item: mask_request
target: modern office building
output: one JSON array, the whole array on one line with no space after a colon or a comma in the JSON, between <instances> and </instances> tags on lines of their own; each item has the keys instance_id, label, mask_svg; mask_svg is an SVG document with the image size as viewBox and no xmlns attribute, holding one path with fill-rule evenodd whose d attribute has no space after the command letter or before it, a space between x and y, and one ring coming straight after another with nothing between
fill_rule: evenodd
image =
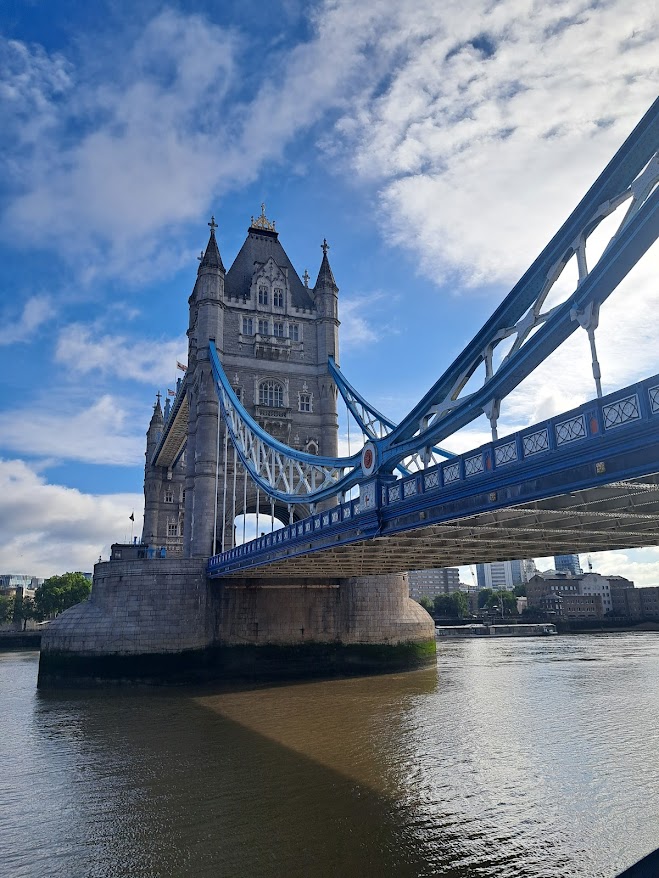
<instances>
[{"instance_id":1,"label":"modern office building","mask_svg":"<svg viewBox=\"0 0 659 878\"><path fill-rule=\"evenodd\" d=\"M0 574L0 593L7 595L10 594L16 594L19 589L21 594L27 593L31 593L43 583L43 578L24 574Z\"/></svg>"},{"instance_id":2,"label":"modern office building","mask_svg":"<svg viewBox=\"0 0 659 878\"><path fill-rule=\"evenodd\" d=\"M555 571L560 572L565 572L570 573L574 576L582 575L582 570L578 554L571 554L569 555L564 555L554 556Z\"/></svg>"},{"instance_id":3,"label":"modern office building","mask_svg":"<svg viewBox=\"0 0 659 878\"><path fill-rule=\"evenodd\" d=\"M411 598L418 601L422 597L426 596L432 599L438 595L452 593L460 589L459 574L458 567L408 571L409 594Z\"/></svg>"},{"instance_id":4,"label":"modern office building","mask_svg":"<svg viewBox=\"0 0 659 878\"><path fill-rule=\"evenodd\" d=\"M516 585L526 583L535 570L535 564L527 560L514 560L485 563L477 565L477 581L479 589L490 588L494 590L511 589Z\"/></svg>"}]
</instances>

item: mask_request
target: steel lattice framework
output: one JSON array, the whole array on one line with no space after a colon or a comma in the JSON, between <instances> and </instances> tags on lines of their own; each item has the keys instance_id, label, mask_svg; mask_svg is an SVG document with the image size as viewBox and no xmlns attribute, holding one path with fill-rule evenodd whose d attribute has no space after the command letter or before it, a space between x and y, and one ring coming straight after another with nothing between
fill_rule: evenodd
<instances>
[{"instance_id":1,"label":"steel lattice framework","mask_svg":"<svg viewBox=\"0 0 659 878\"><path fill-rule=\"evenodd\" d=\"M248 413L239 401L221 365L215 346L211 341L209 348L212 367L222 414L228 433L243 465L257 486L269 495L286 503L312 502L335 495L345 488L346 483L354 484L360 470L361 452L347 458L327 458L295 450L270 436Z\"/></svg>"},{"instance_id":2,"label":"steel lattice framework","mask_svg":"<svg viewBox=\"0 0 659 878\"><path fill-rule=\"evenodd\" d=\"M383 439L387 436L396 428L396 424L383 415L369 403L365 399L347 380L331 356L328 363L330 372L341 395L349 410L366 438L373 440ZM397 466L398 471L403 475L407 475L455 456L452 452L439 448L433 448L425 455L415 452Z\"/></svg>"},{"instance_id":3,"label":"steel lattice framework","mask_svg":"<svg viewBox=\"0 0 659 878\"><path fill-rule=\"evenodd\" d=\"M299 452L270 437L246 412L231 389L212 342L211 357L223 418L241 461L257 485L272 497L287 503L312 503L341 494L375 474L424 468L449 455L436 445L483 414L490 420L494 439L501 402L580 326L587 331L591 347L594 379L600 397L601 389L595 342L600 306L656 240L659 233L659 98L645 115L580 203L484 326L428 392L397 427L373 408L347 383L333 363L329 366L348 407L369 439L361 453L348 458L323 458ZM628 201L628 210L594 266L588 267L587 242L600 223ZM546 305L552 290L573 257L578 267L578 281L572 293L554 308ZM484 374L481 385L471 392L464 391L481 366ZM507 353L497 361L497 347L509 339Z\"/></svg>"}]
</instances>

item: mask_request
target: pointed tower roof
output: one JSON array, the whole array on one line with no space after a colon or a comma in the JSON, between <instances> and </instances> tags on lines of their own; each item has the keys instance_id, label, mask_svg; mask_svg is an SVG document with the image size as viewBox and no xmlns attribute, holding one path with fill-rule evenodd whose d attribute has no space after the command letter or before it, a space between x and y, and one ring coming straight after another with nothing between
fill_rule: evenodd
<instances>
[{"instance_id":1,"label":"pointed tower roof","mask_svg":"<svg viewBox=\"0 0 659 878\"><path fill-rule=\"evenodd\" d=\"M292 304L295 308L310 310L314 307L310 290L303 284L279 240L274 221L269 221L265 214L265 205L261 204L262 211L259 217L252 217L246 240L226 275L225 284L225 292L230 297L243 296L249 292L256 265L264 265L271 257L278 267L287 271Z\"/></svg>"},{"instance_id":2,"label":"pointed tower roof","mask_svg":"<svg viewBox=\"0 0 659 878\"><path fill-rule=\"evenodd\" d=\"M222 261L218 245L215 236L215 230L217 227L213 215L209 224L211 230L209 241L205 252L200 259L198 274L205 268L218 269L223 272L225 271Z\"/></svg>"},{"instance_id":3,"label":"pointed tower roof","mask_svg":"<svg viewBox=\"0 0 659 878\"><path fill-rule=\"evenodd\" d=\"M149 426L149 430L150 429L155 426L162 426L164 418L163 417L163 412L161 406L161 396L160 392L157 392L156 397L156 401L153 407L153 412Z\"/></svg>"},{"instance_id":4,"label":"pointed tower roof","mask_svg":"<svg viewBox=\"0 0 659 878\"><path fill-rule=\"evenodd\" d=\"M329 262L327 255L327 250L330 248L325 238L321 247L323 251L323 256L316 283L314 289L318 289L324 286L329 286L338 291L338 287L335 281Z\"/></svg>"}]
</instances>

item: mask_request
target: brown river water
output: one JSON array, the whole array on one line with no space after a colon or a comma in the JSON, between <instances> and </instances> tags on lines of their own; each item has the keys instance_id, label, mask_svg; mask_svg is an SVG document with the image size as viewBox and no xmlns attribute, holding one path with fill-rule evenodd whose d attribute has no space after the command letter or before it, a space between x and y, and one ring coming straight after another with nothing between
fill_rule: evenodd
<instances>
[{"instance_id":1,"label":"brown river water","mask_svg":"<svg viewBox=\"0 0 659 878\"><path fill-rule=\"evenodd\" d=\"M341 679L250 689L154 689L43 693L36 691L37 653L0 653L0 873L3 878L154 878L252 876L316 878L321 876L486 878L501 876L610 878L659 845L659 633L612 634L440 644L436 669L379 677Z\"/></svg>"}]
</instances>

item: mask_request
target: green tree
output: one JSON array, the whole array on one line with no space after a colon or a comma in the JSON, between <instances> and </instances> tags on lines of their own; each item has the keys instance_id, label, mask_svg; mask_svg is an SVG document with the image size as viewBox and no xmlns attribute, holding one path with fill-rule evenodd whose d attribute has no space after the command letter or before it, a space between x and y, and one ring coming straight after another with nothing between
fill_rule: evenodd
<instances>
[{"instance_id":1,"label":"green tree","mask_svg":"<svg viewBox=\"0 0 659 878\"><path fill-rule=\"evenodd\" d=\"M53 576L46 580L35 592L35 611L43 618L55 616L72 606L88 598L91 591L91 584L81 572L69 573L58 576Z\"/></svg>"},{"instance_id":2,"label":"green tree","mask_svg":"<svg viewBox=\"0 0 659 878\"><path fill-rule=\"evenodd\" d=\"M517 597L527 596L527 587L525 583L521 584L516 584L513 589L513 594Z\"/></svg>"},{"instance_id":3,"label":"green tree","mask_svg":"<svg viewBox=\"0 0 659 878\"><path fill-rule=\"evenodd\" d=\"M0 595L0 622L10 622L13 620L15 600L14 596Z\"/></svg>"},{"instance_id":4,"label":"green tree","mask_svg":"<svg viewBox=\"0 0 659 878\"><path fill-rule=\"evenodd\" d=\"M478 593L478 607L482 608L488 605L491 598L494 594L493 590L490 588L482 588Z\"/></svg>"},{"instance_id":5,"label":"green tree","mask_svg":"<svg viewBox=\"0 0 659 878\"><path fill-rule=\"evenodd\" d=\"M516 602L516 598L513 592L505 590L493 592L488 598L486 606L488 610L501 612L502 606L504 615L509 615L516 613L517 607Z\"/></svg>"},{"instance_id":6,"label":"green tree","mask_svg":"<svg viewBox=\"0 0 659 878\"><path fill-rule=\"evenodd\" d=\"M440 616L453 617L463 617L468 612L468 601L466 595L461 592L455 592L451 594L440 594L435 597L434 606L435 613Z\"/></svg>"},{"instance_id":7,"label":"green tree","mask_svg":"<svg viewBox=\"0 0 659 878\"><path fill-rule=\"evenodd\" d=\"M434 608L434 603L432 599L426 595L422 595L419 601L420 604L427 612L432 613Z\"/></svg>"},{"instance_id":8,"label":"green tree","mask_svg":"<svg viewBox=\"0 0 659 878\"><path fill-rule=\"evenodd\" d=\"M41 615L37 609L34 599L30 597L24 597L22 600L19 612L23 623L23 630L25 630L27 625L27 621L33 619L41 620Z\"/></svg>"},{"instance_id":9,"label":"green tree","mask_svg":"<svg viewBox=\"0 0 659 878\"><path fill-rule=\"evenodd\" d=\"M454 605L451 599L451 596L447 594L438 594L434 600L434 611L437 616L449 617L455 615Z\"/></svg>"},{"instance_id":10,"label":"green tree","mask_svg":"<svg viewBox=\"0 0 659 878\"><path fill-rule=\"evenodd\" d=\"M456 591L451 595L455 608L455 615L461 618L468 614L469 604L467 596L463 591Z\"/></svg>"}]
</instances>

